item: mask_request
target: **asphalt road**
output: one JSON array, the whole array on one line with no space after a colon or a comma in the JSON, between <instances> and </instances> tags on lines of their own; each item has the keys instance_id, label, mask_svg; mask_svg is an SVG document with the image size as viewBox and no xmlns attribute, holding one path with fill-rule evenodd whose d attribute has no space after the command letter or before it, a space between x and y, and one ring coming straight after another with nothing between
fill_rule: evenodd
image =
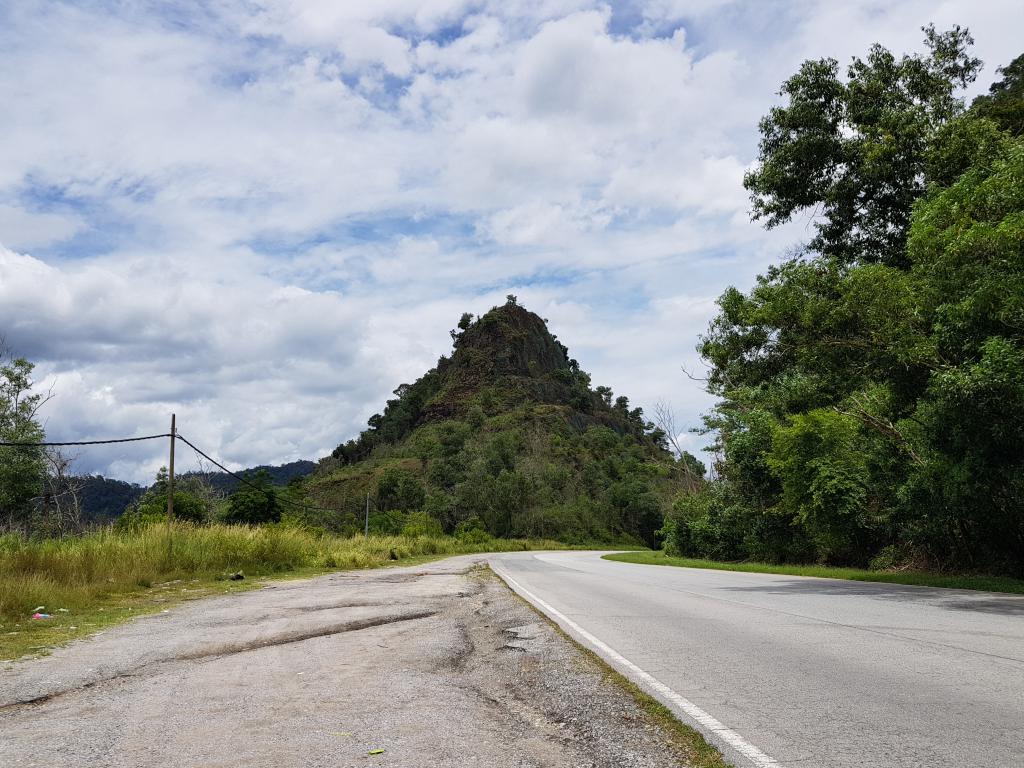
<instances>
[{"instance_id":1,"label":"asphalt road","mask_svg":"<svg viewBox=\"0 0 1024 768\"><path fill-rule=\"evenodd\" d=\"M622 689L608 680L604 668L585 656L476 563L483 558L466 555L420 566L337 573L310 580L274 582L259 590L184 603L68 645L43 658L0 665L0 766L7 768L403 768L675 768L686 763L688 753Z\"/></svg>"},{"instance_id":2,"label":"asphalt road","mask_svg":"<svg viewBox=\"0 0 1024 768\"><path fill-rule=\"evenodd\" d=\"M567 628L587 645L595 639L623 658L610 659L634 678L638 667L784 768L1008 768L1024 766L1024 596L786 576L626 564L602 560L597 552L496 554L491 566L573 625ZM755 765L712 732L710 736L738 766Z\"/></svg>"}]
</instances>

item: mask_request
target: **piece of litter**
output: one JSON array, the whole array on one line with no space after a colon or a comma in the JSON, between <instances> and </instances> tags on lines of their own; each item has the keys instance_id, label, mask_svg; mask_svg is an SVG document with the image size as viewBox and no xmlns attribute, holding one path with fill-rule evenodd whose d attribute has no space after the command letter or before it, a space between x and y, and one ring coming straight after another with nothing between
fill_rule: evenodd
<instances>
[{"instance_id":1,"label":"piece of litter","mask_svg":"<svg viewBox=\"0 0 1024 768\"><path fill-rule=\"evenodd\" d=\"M53 617L49 614L35 612L32 617L34 619L49 619Z\"/></svg>"},{"instance_id":2,"label":"piece of litter","mask_svg":"<svg viewBox=\"0 0 1024 768\"><path fill-rule=\"evenodd\" d=\"M70 626L69 629L72 630L77 630L77 627L75 626Z\"/></svg>"},{"instance_id":3,"label":"piece of litter","mask_svg":"<svg viewBox=\"0 0 1024 768\"><path fill-rule=\"evenodd\" d=\"M367 753L370 755L376 755L385 753L386 749L373 749L375 750L371 750Z\"/></svg>"},{"instance_id":4,"label":"piece of litter","mask_svg":"<svg viewBox=\"0 0 1024 768\"><path fill-rule=\"evenodd\" d=\"M42 606L37 606L34 610L34 612L40 612L44 610L45 609L45 605L40 605Z\"/></svg>"},{"instance_id":5,"label":"piece of litter","mask_svg":"<svg viewBox=\"0 0 1024 768\"><path fill-rule=\"evenodd\" d=\"M60 608L59 607L58 612L67 613L69 612L69 609L64 608Z\"/></svg>"}]
</instances>

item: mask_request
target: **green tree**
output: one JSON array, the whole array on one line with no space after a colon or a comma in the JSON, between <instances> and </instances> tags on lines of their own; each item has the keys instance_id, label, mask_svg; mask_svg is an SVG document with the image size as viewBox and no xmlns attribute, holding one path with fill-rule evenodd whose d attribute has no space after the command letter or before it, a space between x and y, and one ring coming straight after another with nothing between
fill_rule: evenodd
<instances>
[{"instance_id":1,"label":"green tree","mask_svg":"<svg viewBox=\"0 0 1024 768\"><path fill-rule=\"evenodd\" d=\"M38 443L44 440L44 431L38 419L38 411L47 398L32 392L32 378L33 364L23 358L13 358L5 352L0 357L0 440L11 442ZM33 499L42 493L46 476L45 454L42 447L13 447L0 447L0 522L11 528L24 528L30 524L34 507Z\"/></svg>"},{"instance_id":2,"label":"green tree","mask_svg":"<svg viewBox=\"0 0 1024 768\"><path fill-rule=\"evenodd\" d=\"M857 420L824 408L789 417L787 424L779 427L773 436L771 453L767 456L767 465L781 481L780 509L786 516L801 524L817 548L817 560L852 563L862 562L867 558L871 525L868 516L870 474L864 438Z\"/></svg>"},{"instance_id":3,"label":"green tree","mask_svg":"<svg viewBox=\"0 0 1024 768\"><path fill-rule=\"evenodd\" d=\"M280 522L281 516L281 508L276 491L266 470L260 470L245 474L246 482L239 485L229 498L228 507L224 515L224 521L230 524L244 524L253 525Z\"/></svg>"},{"instance_id":4,"label":"green tree","mask_svg":"<svg viewBox=\"0 0 1024 768\"><path fill-rule=\"evenodd\" d=\"M169 488L169 475L166 467L161 467L156 474L154 484L134 503L129 506L117 521L120 527L132 527L162 522L166 520ZM173 515L176 520L200 524L206 523L209 519L211 510L207 499L190 491L187 487L176 486L174 494Z\"/></svg>"},{"instance_id":5,"label":"green tree","mask_svg":"<svg viewBox=\"0 0 1024 768\"><path fill-rule=\"evenodd\" d=\"M848 263L878 262L900 266L906 263L904 245L913 203L927 189L926 152L930 142L943 125L964 111L956 91L974 80L982 63L967 52L973 41L968 32L958 27L940 34L931 26L924 28L928 54L899 57L876 43L865 59L854 58L842 81L836 59L807 60L779 91L786 103L772 109L762 120L759 166L747 174L744 182L751 194L755 219L764 219L768 228L782 224L804 210L820 211L810 249Z\"/></svg>"},{"instance_id":6,"label":"green tree","mask_svg":"<svg viewBox=\"0 0 1024 768\"><path fill-rule=\"evenodd\" d=\"M913 531L928 548L971 567L996 567L1022 575L1024 565L1024 462L1020 460L1019 436L1024 433L1024 138L1005 144L1003 157L995 162L984 161L947 189L937 191L917 208L909 244L914 276L921 284L919 312L931 322L936 366L913 416L921 431L920 460L905 492L910 505L932 510L927 520L918 522Z\"/></svg>"},{"instance_id":7,"label":"green tree","mask_svg":"<svg viewBox=\"0 0 1024 768\"><path fill-rule=\"evenodd\" d=\"M943 109L922 108L920 134L913 154L878 173L865 173L861 163L853 188L864 205L853 218L843 207L823 206L824 223L813 249L769 269L748 294L731 288L719 300L720 311L702 340L701 350L712 366L708 387L722 399L705 423L717 435L718 481L680 506L664 529L675 550L714 556L820 560L867 564L880 550L941 566L1024 573L1024 472L1016 444L1024 427L1024 145L980 107L963 114L949 94L971 69L962 33L933 48L928 71L946 60L949 87L937 88ZM894 90L906 88L901 78L918 70L906 56L899 62L876 49L865 65L851 68L849 83L841 83L843 111L848 101L892 64ZM898 218L870 208L898 188L906 192ZM870 237L870 221L884 222L889 241ZM864 140L858 130L841 129L841 143ZM1015 68L993 92L1013 92ZM795 129L778 148L783 161ZM828 238L851 235L838 249ZM778 208L780 217L798 209ZM806 95L806 81L794 93Z\"/></svg>"},{"instance_id":8,"label":"green tree","mask_svg":"<svg viewBox=\"0 0 1024 768\"><path fill-rule=\"evenodd\" d=\"M384 511L392 510L409 511L418 510L423 507L426 497L426 492L422 482L413 474L405 470L389 468L380 477L377 484L377 498L380 509Z\"/></svg>"},{"instance_id":9,"label":"green tree","mask_svg":"<svg viewBox=\"0 0 1024 768\"><path fill-rule=\"evenodd\" d=\"M1024 53L1014 59L1011 63L997 70L1004 77L990 86L988 94L977 97L972 103L971 111L977 116L990 119L1002 129L1016 136L1024 135Z\"/></svg>"}]
</instances>

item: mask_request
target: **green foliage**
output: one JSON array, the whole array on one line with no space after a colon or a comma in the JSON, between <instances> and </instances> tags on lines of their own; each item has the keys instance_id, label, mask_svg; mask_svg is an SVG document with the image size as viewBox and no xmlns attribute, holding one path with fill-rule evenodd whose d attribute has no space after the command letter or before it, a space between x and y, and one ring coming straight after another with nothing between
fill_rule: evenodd
<instances>
[{"instance_id":1,"label":"green foliage","mask_svg":"<svg viewBox=\"0 0 1024 768\"><path fill-rule=\"evenodd\" d=\"M132 528L165 522L167 518L167 501L168 495L166 491L158 494L147 494L136 504L128 507L118 519L116 523L119 528ZM208 520L209 511L202 500L189 493L175 491L174 496L173 516L175 520L200 524Z\"/></svg>"},{"instance_id":2,"label":"green foliage","mask_svg":"<svg viewBox=\"0 0 1024 768\"><path fill-rule=\"evenodd\" d=\"M904 562L1024 574L1024 472L1018 444L1024 424L1024 142L1013 138L980 100L965 114L952 90L972 78L978 64L967 52L968 34L956 30L941 36L929 31L930 56L896 58L876 46L866 62L855 60L846 83L839 82L834 62L810 62L783 87L791 101L765 118L761 168L748 177L757 214L774 226L806 206L822 205L823 216L812 249L767 270L748 294L729 288L719 300L720 312L701 341L701 351L712 365L709 386L721 401L704 422L716 438L718 479L678 501L663 529L667 549L679 556L896 566ZM992 92L1012 96L1019 87L1019 58ZM797 189L800 172L812 179L805 189Z\"/></svg>"},{"instance_id":3,"label":"green foliage","mask_svg":"<svg viewBox=\"0 0 1024 768\"><path fill-rule=\"evenodd\" d=\"M117 518L116 526L121 529L133 529L163 522L167 520L167 504L169 492L169 475L166 467L161 467L157 473L154 484L133 503L129 505L121 516ZM176 484L174 493L173 516L176 521L197 524L208 523L212 512L209 502L199 494L194 492L194 485L187 481L181 485Z\"/></svg>"},{"instance_id":4,"label":"green foliage","mask_svg":"<svg viewBox=\"0 0 1024 768\"><path fill-rule=\"evenodd\" d=\"M456 527L454 532L456 537L461 541L481 543L491 538L490 537L482 520L477 516L473 516L460 522Z\"/></svg>"},{"instance_id":5,"label":"green foliage","mask_svg":"<svg viewBox=\"0 0 1024 768\"><path fill-rule=\"evenodd\" d=\"M426 496L425 489L421 481L411 473L398 469L387 469L377 482L377 502L380 509L385 511L392 510L408 511L417 510L423 506Z\"/></svg>"},{"instance_id":6,"label":"green foliage","mask_svg":"<svg viewBox=\"0 0 1024 768\"><path fill-rule=\"evenodd\" d=\"M1016 136L1024 135L1024 53L1014 59L1011 63L997 70L1004 78L991 84L988 94L977 97L972 104L971 111L978 116L990 119L1002 129Z\"/></svg>"},{"instance_id":7,"label":"green foliage","mask_svg":"<svg viewBox=\"0 0 1024 768\"><path fill-rule=\"evenodd\" d=\"M863 561L865 549L861 541L871 529L867 514L869 475L864 441L855 418L824 409L817 409L807 413L790 416L786 424L776 429L766 464L781 483L778 509L788 518L799 522L812 540L819 560L853 562Z\"/></svg>"},{"instance_id":8,"label":"green foliage","mask_svg":"<svg viewBox=\"0 0 1024 768\"><path fill-rule=\"evenodd\" d=\"M429 536L438 537L443 535L441 523L425 511L411 512L407 518L401 530L401 535L406 537Z\"/></svg>"},{"instance_id":9,"label":"green foliage","mask_svg":"<svg viewBox=\"0 0 1024 768\"><path fill-rule=\"evenodd\" d=\"M280 522L282 510L277 498L277 491L271 483L269 473L263 470L246 474L247 483L240 483L237 489L229 498L227 509L223 516L224 522L231 524L244 524L253 525Z\"/></svg>"},{"instance_id":10,"label":"green foliage","mask_svg":"<svg viewBox=\"0 0 1024 768\"><path fill-rule=\"evenodd\" d=\"M364 499L367 492L376 495L378 512L370 517L370 530L399 534L420 511L447 532L467 536L545 536L569 542L623 541L655 543L671 499L681 487L699 486L705 468L688 454L677 461L667 449L665 435L644 419L642 410L604 386L592 390L589 376L550 333L543 320L511 300L475 320L467 312L459 321L452 355L414 384L401 386L383 414L370 419L370 429L334 452L342 462L315 474L302 490L320 503L353 509L325 527L337 530L357 530L354 500Z\"/></svg>"},{"instance_id":11,"label":"green foliage","mask_svg":"<svg viewBox=\"0 0 1024 768\"><path fill-rule=\"evenodd\" d=\"M0 447L0 523L8 528L23 528L28 526L34 508L33 499L41 495L46 477L45 456L42 447ZM44 432L36 413L44 400L41 394L31 394L33 364L22 358L8 359L4 357L0 366L0 441L34 443L44 441Z\"/></svg>"},{"instance_id":12,"label":"green foliage","mask_svg":"<svg viewBox=\"0 0 1024 768\"><path fill-rule=\"evenodd\" d=\"M896 57L881 45L873 45L866 59L854 58L842 81L836 59L808 60L780 89L786 104L773 108L761 122L760 166L746 175L745 184L751 192L754 216L772 227L788 221L797 213L820 206L821 213L810 248L845 262L905 264L904 242L914 201L926 190L924 157L929 142L942 125L964 109L954 90L974 80L982 63L969 55L970 35L958 27L942 34L926 27L927 54Z\"/></svg>"}]
</instances>

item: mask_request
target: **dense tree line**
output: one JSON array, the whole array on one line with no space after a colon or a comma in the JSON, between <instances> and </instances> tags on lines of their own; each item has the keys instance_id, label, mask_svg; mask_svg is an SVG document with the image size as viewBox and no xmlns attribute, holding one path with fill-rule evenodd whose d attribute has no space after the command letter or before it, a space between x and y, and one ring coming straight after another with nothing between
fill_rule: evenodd
<instances>
[{"instance_id":1,"label":"dense tree line","mask_svg":"<svg viewBox=\"0 0 1024 768\"><path fill-rule=\"evenodd\" d=\"M816 234L808 244L760 277L749 293L730 288L719 299L720 311L698 347L711 366L708 387L721 401L706 418L706 429L716 436L716 478L698 493L680 499L665 530L670 552L719 558L891 566L906 564L1024 574L1024 371L1024 55L999 71L1001 78L968 108L956 93L976 78L982 64L970 54L971 36L959 27L944 33L926 28L927 54L898 57L879 45L852 63L841 78L836 60L807 61L781 88L782 103L761 120L760 163L744 180L752 196L754 217L773 227L811 210Z\"/></svg>"}]
</instances>

